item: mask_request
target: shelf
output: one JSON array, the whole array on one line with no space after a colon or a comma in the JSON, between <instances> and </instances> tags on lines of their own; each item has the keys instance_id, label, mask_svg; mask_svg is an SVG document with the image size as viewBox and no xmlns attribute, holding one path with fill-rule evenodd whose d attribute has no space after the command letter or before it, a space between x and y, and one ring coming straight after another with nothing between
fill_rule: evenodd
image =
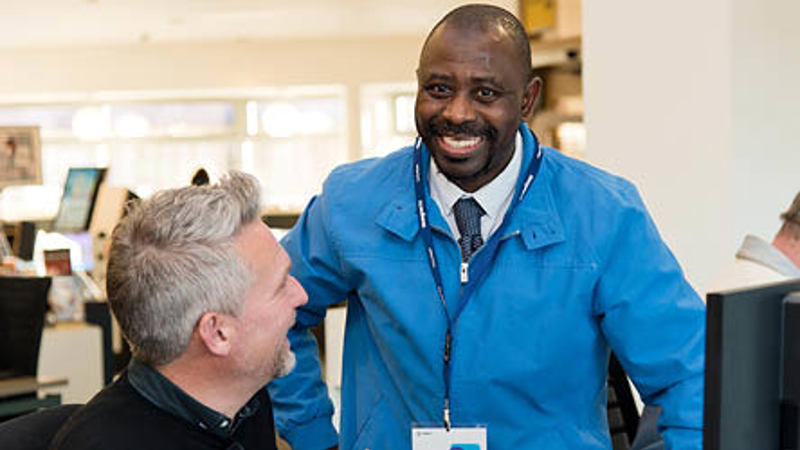
<instances>
[{"instance_id":1,"label":"shelf","mask_svg":"<svg viewBox=\"0 0 800 450\"><path fill-rule=\"evenodd\" d=\"M530 41L532 53L532 64L534 69L581 64L582 46L582 40L580 36L557 39L533 39Z\"/></svg>"}]
</instances>

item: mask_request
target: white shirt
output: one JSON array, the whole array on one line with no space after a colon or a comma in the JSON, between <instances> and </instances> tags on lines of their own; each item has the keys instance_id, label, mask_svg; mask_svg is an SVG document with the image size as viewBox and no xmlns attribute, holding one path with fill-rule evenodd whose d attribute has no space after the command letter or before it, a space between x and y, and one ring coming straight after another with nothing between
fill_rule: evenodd
<instances>
[{"instance_id":1,"label":"white shirt","mask_svg":"<svg viewBox=\"0 0 800 450\"><path fill-rule=\"evenodd\" d=\"M748 235L736 255L735 261L720 274L712 283L708 292L718 292L724 290L748 287L800 278L800 269L783 253L768 242L756 236Z\"/></svg>"},{"instance_id":2,"label":"white shirt","mask_svg":"<svg viewBox=\"0 0 800 450\"><path fill-rule=\"evenodd\" d=\"M503 171L491 181L473 193L467 193L449 180L439 169L432 157L431 158L428 179L432 198L437 205L456 239L460 237L453 210L453 206L459 199L473 197L486 213L481 218L481 234L484 242L488 241L489 237L500 226L512 200L522 163L522 135L517 131L514 152L511 160Z\"/></svg>"}]
</instances>

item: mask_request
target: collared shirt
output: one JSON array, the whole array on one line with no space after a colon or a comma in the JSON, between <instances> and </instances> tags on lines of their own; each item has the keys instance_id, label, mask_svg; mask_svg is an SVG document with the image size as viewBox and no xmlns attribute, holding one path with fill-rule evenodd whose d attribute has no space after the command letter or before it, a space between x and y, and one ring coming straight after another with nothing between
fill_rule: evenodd
<instances>
[{"instance_id":1,"label":"collared shirt","mask_svg":"<svg viewBox=\"0 0 800 450\"><path fill-rule=\"evenodd\" d=\"M161 409L209 431L222 438L230 438L244 418L251 416L257 411L260 405L259 401L254 397L237 413L234 420L204 405L192 397L155 369L133 358L128 368L128 378L133 388L146 399Z\"/></svg>"},{"instance_id":2,"label":"collared shirt","mask_svg":"<svg viewBox=\"0 0 800 450\"><path fill-rule=\"evenodd\" d=\"M456 224L453 207L459 199L473 197L485 212L481 219L481 234L484 241L488 241L489 236L499 228L510 204L522 164L522 138L519 132L516 133L514 153L511 160L503 171L491 181L473 193L467 193L452 182L441 172L432 157L428 178L432 198L435 202L457 240L461 237Z\"/></svg>"},{"instance_id":3,"label":"collared shirt","mask_svg":"<svg viewBox=\"0 0 800 450\"><path fill-rule=\"evenodd\" d=\"M796 278L800 277L800 269L786 255L769 243L758 237L751 235L747 235L742 245L736 255L737 259L745 259L762 265L786 277L792 278Z\"/></svg>"}]
</instances>

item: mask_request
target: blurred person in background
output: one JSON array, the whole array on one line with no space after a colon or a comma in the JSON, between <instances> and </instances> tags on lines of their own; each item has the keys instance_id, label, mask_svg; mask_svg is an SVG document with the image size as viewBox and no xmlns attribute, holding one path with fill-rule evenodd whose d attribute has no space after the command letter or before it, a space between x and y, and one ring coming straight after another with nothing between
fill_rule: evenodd
<instances>
[{"instance_id":1,"label":"blurred person in background","mask_svg":"<svg viewBox=\"0 0 800 450\"><path fill-rule=\"evenodd\" d=\"M734 262L719 275L708 291L717 291L784 281L800 277L800 192L798 192L788 210L781 214L782 224L771 243L757 236L747 235L735 256Z\"/></svg>"}]
</instances>

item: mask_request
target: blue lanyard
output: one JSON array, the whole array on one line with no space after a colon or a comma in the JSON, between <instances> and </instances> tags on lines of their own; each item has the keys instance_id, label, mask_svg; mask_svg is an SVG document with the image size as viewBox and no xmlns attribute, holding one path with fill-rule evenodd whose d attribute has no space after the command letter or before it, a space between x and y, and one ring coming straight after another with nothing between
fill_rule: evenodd
<instances>
[{"instance_id":1,"label":"blue lanyard","mask_svg":"<svg viewBox=\"0 0 800 450\"><path fill-rule=\"evenodd\" d=\"M522 201L541 167L542 152L536 135L532 133L534 155L522 184L517 187L512 201L500 227L493 233L486 244L476 253L467 266L462 266L462 288L451 317L447 307L439 264L433 244L433 239L428 218L428 211L425 199L425 183L427 179L422 162L422 141L420 137L416 138L414 156L414 180L416 204L423 239L432 275L434 279L437 294L444 311L448 323L443 352L445 392L443 415L444 426L449 430L451 426L450 417L450 360L452 344L452 330L459 315L476 288L487 275L498 250L499 243L507 228L511 217L518 204Z\"/></svg>"}]
</instances>

